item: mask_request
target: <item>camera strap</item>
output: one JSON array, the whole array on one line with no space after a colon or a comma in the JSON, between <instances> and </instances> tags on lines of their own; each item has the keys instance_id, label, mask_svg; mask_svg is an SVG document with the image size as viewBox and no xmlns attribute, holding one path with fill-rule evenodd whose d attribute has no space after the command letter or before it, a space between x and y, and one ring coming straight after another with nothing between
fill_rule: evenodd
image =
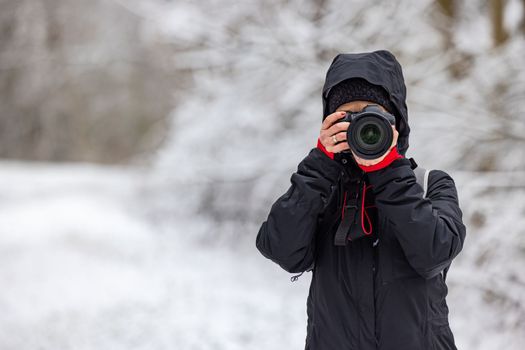
<instances>
[{"instance_id":1,"label":"camera strap","mask_svg":"<svg viewBox=\"0 0 525 350\"><path fill-rule=\"evenodd\" d=\"M351 228L355 223L358 216L358 198L359 188L357 183L355 183L355 191L350 191L350 196L346 190L343 204L341 217L341 221L335 235L334 240L334 244L337 246L346 246L348 241L347 237L349 232Z\"/></svg>"},{"instance_id":2,"label":"camera strap","mask_svg":"<svg viewBox=\"0 0 525 350\"><path fill-rule=\"evenodd\" d=\"M354 241L360 238L370 235L372 232L372 220L365 206L365 198L368 186L364 182L362 192L360 187L362 180L354 176L345 182L344 175L340 180L339 186L342 192L344 188L344 193L342 202L341 220L334 238L334 245L339 246L346 246L349 240ZM429 171L416 165L418 164L411 157L412 168L416 176L416 181L423 189L423 198L427 193ZM368 229L365 227L368 222Z\"/></svg>"},{"instance_id":3,"label":"camera strap","mask_svg":"<svg viewBox=\"0 0 525 350\"><path fill-rule=\"evenodd\" d=\"M430 171L426 169L419 166L418 165L413 158L409 159L412 165L412 168L416 177L416 183L420 185L423 189L423 198L427 197L428 191L428 180ZM445 281L446 279L447 273L450 267L449 263L442 271L443 280Z\"/></svg>"},{"instance_id":4,"label":"camera strap","mask_svg":"<svg viewBox=\"0 0 525 350\"><path fill-rule=\"evenodd\" d=\"M359 210L359 200L360 186L362 182L360 178L353 177L345 183L343 179L341 179L340 186L340 190L345 192L342 199L341 220L334 237L334 244L337 246L346 246L349 240L354 240L364 235L361 228Z\"/></svg>"}]
</instances>

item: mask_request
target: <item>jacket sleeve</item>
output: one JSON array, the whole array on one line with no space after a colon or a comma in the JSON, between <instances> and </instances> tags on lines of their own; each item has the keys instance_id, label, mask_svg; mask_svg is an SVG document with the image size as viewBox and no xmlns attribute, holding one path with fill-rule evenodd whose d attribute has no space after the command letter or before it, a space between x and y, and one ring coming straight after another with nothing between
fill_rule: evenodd
<instances>
[{"instance_id":1,"label":"jacket sleeve","mask_svg":"<svg viewBox=\"0 0 525 350\"><path fill-rule=\"evenodd\" d=\"M292 273L303 272L313 264L315 257L315 233L319 224L319 220L332 198L337 195L337 183L342 170L342 165L331 159L318 148L313 148L305 158L299 164L296 172L291 175L291 187L272 205L266 221L261 226L256 238L256 246L263 256L278 264L285 270Z\"/></svg>"},{"instance_id":2,"label":"jacket sleeve","mask_svg":"<svg viewBox=\"0 0 525 350\"><path fill-rule=\"evenodd\" d=\"M402 248L409 263L422 277L429 279L439 274L461 251L466 234L466 228L462 221L462 212L459 206L457 191L453 180L447 173L437 170L432 171L430 177L427 198L423 198L423 189L416 182L416 178L408 159L398 159L388 167L375 172L369 173L369 181L376 197L376 206L387 218Z\"/></svg>"}]
</instances>

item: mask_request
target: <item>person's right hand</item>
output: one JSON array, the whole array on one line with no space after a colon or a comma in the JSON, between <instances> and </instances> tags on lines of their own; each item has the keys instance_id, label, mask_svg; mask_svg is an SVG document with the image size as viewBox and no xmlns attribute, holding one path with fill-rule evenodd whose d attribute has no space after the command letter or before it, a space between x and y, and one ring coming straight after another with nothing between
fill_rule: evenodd
<instances>
[{"instance_id":1,"label":"person's right hand","mask_svg":"<svg viewBox=\"0 0 525 350\"><path fill-rule=\"evenodd\" d=\"M345 116L346 112L342 111L338 111L331 114L326 117L322 124L320 132L319 140L327 151L334 153L338 153L342 151L350 149L348 142L346 142L347 138L347 130L350 124L349 122L340 122L336 123L337 121Z\"/></svg>"}]
</instances>

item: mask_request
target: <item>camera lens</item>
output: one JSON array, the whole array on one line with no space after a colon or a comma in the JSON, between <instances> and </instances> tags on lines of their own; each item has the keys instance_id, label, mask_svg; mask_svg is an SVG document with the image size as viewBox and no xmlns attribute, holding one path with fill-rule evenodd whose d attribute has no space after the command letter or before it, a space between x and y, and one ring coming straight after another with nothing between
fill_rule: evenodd
<instances>
[{"instance_id":1,"label":"camera lens","mask_svg":"<svg viewBox=\"0 0 525 350\"><path fill-rule=\"evenodd\" d=\"M393 134L392 128L390 122L385 118L380 115L371 113L363 113L355 118L351 123L349 128L347 131L347 137L350 147L356 155L364 159L374 159L379 157L387 151L392 142Z\"/></svg>"},{"instance_id":2,"label":"camera lens","mask_svg":"<svg viewBox=\"0 0 525 350\"><path fill-rule=\"evenodd\" d=\"M361 139L363 143L370 145L375 145L380 140L381 136L381 131L376 124L368 124L363 126L363 127L360 131L360 139Z\"/></svg>"},{"instance_id":3,"label":"camera lens","mask_svg":"<svg viewBox=\"0 0 525 350\"><path fill-rule=\"evenodd\" d=\"M365 116L358 121L356 127L354 136L356 144L360 150L367 153L372 154L378 151L382 148L385 141L385 136L386 130L384 123L379 119L373 116L371 117Z\"/></svg>"},{"instance_id":4,"label":"camera lens","mask_svg":"<svg viewBox=\"0 0 525 350\"><path fill-rule=\"evenodd\" d=\"M351 115L350 120L350 125L347 131L347 137L348 143L352 151L359 157L365 159L373 159L378 158L387 152L392 143L393 137L393 132L392 127L395 123L395 117L391 114L384 112L376 105L367 105L362 111Z\"/></svg>"}]
</instances>

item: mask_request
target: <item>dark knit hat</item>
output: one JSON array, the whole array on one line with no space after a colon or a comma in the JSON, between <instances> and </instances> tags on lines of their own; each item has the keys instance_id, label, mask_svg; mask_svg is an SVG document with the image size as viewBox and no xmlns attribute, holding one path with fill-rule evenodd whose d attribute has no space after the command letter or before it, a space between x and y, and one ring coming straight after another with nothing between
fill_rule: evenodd
<instances>
[{"instance_id":1,"label":"dark knit hat","mask_svg":"<svg viewBox=\"0 0 525 350\"><path fill-rule=\"evenodd\" d=\"M395 110L386 90L380 86L369 83L367 80L360 78L352 78L343 81L334 86L329 92L327 97L328 113L329 114L333 113L339 106L352 101L361 100L373 102L379 104L393 114Z\"/></svg>"}]
</instances>

